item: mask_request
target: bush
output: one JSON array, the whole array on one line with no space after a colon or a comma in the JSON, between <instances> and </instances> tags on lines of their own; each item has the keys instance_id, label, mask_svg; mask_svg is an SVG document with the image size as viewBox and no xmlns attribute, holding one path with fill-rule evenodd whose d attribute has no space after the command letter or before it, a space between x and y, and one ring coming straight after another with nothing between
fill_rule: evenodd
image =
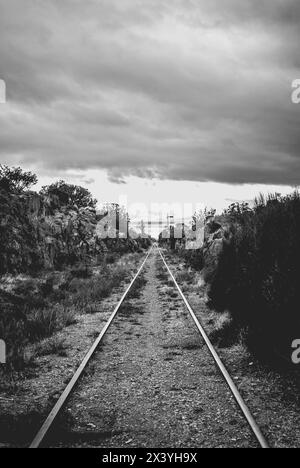
<instances>
[{"instance_id":1,"label":"bush","mask_svg":"<svg viewBox=\"0 0 300 468\"><path fill-rule=\"evenodd\" d=\"M92 272L91 269L86 266L80 266L76 268L73 268L70 273L72 277L76 278L80 278L84 279L89 278L92 276Z\"/></svg>"},{"instance_id":2,"label":"bush","mask_svg":"<svg viewBox=\"0 0 300 468\"><path fill-rule=\"evenodd\" d=\"M104 265L98 275L90 278L85 279L76 277L71 279L68 283L64 285L65 293L64 303L66 307L71 306L75 307L80 313L93 313L94 310L97 310L97 302L101 302L105 298L109 296L115 287L121 283L127 277L128 272L125 266L118 265L109 267Z\"/></svg>"},{"instance_id":3,"label":"bush","mask_svg":"<svg viewBox=\"0 0 300 468\"><path fill-rule=\"evenodd\" d=\"M67 355L66 352L67 347L64 339L55 336L41 342L36 345L34 350L36 355L40 356L57 355L64 357Z\"/></svg>"},{"instance_id":4,"label":"bush","mask_svg":"<svg viewBox=\"0 0 300 468\"><path fill-rule=\"evenodd\" d=\"M59 329L59 317L57 309L40 309L32 312L27 320L26 329L27 327L27 336L30 342L34 342L44 338L50 336Z\"/></svg>"},{"instance_id":5,"label":"bush","mask_svg":"<svg viewBox=\"0 0 300 468\"><path fill-rule=\"evenodd\" d=\"M69 184L62 180L59 181L48 186L44 186L41 191L42 196L57 197L61 206L82 207L88 207L95 208L97 201L92 196L90 192L86 189L80 186Z\"/></svg>"},{"instance_id":6,"label":"bush","mask_svg":"<svg viewBox=\"0 0 300 468\"><path fill-rule=\"evenodd\" d=\"M266 200L261 196L252 211L247 207L241 207L233 206L227 214L227 219L230 225L231 241L225 245L215 271L212 276L209 295L213 306L219 310L230 310L235 324L246 331L247 342L253 351L261 353L265 356L274 355L279 355L290 361L291 343L299 330L300 318L298 307L300 299L299 279L300 275L300 194L296 192L284 198L279 195L269 196Z\"/></svg>"},{"instance_id":7,"label":"bush","mask_svg":"<svg viewBox=\"0 0 300 468\"><path fill-rule=\"evenodd\" d=\"M105 255L105 259L104 259L107 265L111 265L115 263L117 259L117 255L114 253L108 253Z\"/></svg>"},{"instance_id":8,"label":"bush","mask_svg":"<svg viewBox=\"0 0 300 468\"><path fill-rule=\"evenodd\" d=\"M0 336L5 340L7 347L7 364L3 369L9 371L13 369L18 370L23 370L26 365L31 363L31 359L28 359L27 348L28 345L39 341L49 337L58 331L65 327L76 323L76 314L74 309L59 304L51 306L44 301L38 294L35 296L30 292L25 296L25 286L24 284L18 288L18 293L24 290L24 296L14 294L10 294L0 291ZM32 282L26 282L29 287Z\"/></svg>"},{"instance_id":9,"label":"bush","mask_svg":"<svg viewBox=\"0 0 300 468\"><path fill-rule=\"evenodd\" d=\"M203 253L202 249L188 250L183 249L179 251L180 256L193 268L199 271L203 269L204 264Z\"/></svg>"},{"instance_id":10,"label":"bush","mask_svg":"<svg viewBox=\"0 0 300 468\"><path fill-rule=\"evenodd\" d=\"M10 168L10 167L0 164L0 190L3 190L7 192L12 192L21 193L26 190L30 189L32 185L37 185L37 176L29 172L25 172L19 167Z\"/></svg>"},{"instance_id":11,"label":"bush","mask_svg":"<svg viewBox=\"0 0 300 468\"><path fill-rule=\"evenodd\" d=\"M185 270L181 271L176 274L176 279L180 284L184 283L188 283L191 284L194 280L194 275L192 272Z\"/></svg>"}]
</instances>

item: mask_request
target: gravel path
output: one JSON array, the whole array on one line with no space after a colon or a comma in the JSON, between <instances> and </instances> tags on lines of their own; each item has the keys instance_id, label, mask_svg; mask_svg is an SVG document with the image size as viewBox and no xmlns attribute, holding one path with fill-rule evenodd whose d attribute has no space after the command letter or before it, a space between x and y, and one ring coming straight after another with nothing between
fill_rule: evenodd
<instances>
[{"instance_id":1,"label":"gravel path","mask_svg":"<svg viewBox=\"0 0 300 468\"><path fill-rule=\"evenodd\" d=\"M56 432L57 441L52 440L52 446L79 447L102 447L109 448L122 447L171 448L192 447L257 447L256 442L239 412L211 357L198 333L175 288L158 277L160 266L157 252L152 252L144 271L145 283L142 287L140 297L132 299L125 304L106 337L101 348L69 403L62 420L67 421Z\"/></svg>"}]
</instances>

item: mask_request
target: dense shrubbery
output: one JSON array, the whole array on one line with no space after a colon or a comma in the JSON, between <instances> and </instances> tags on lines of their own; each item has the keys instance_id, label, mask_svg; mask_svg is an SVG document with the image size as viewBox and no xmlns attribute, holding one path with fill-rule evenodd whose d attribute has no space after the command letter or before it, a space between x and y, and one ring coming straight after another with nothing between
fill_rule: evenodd
<instances>
[{"instance_id":1,"label":"dense shrubbery","mask_svg":"<svg viewBox=\"0 0 300 468\"><path fill-rule=\"evenodd\" d=\"M42 196L56 197L60 206L77 206L78 208L83 207L89 207L94 208L97 204L97 200L93 198L90 192L86 189L80 186L69 184L61 180L61 181L54 183L49 186L44 186L40 192Z\"/></svg>"},{"instance_id":2,"label":"dense shrubbery","mask_svg":"<svg viewBox=\"0 0 300 468\"><path fill-rule=\"evenodd\" d=\"M179 255L190 265L195 269L198 270L202 270L204 265L203 253L202 249L193 250L180 249L179 251Z\"/></svg>"},{"instance_id":3,"label":"dense shrubbery","mask_svg":"<svg viewBox=\"0 0 300 468\"><path fill-rule=\"evenodd\" d=\"M0 190L10 193L21 193L25 190L27 190L33 185L37 184L37 176L29 172L25 172L19 167L15 168L11 168L5 165L0 165Z\"/></svg>"},{"instance_id":4,"label":"dense shrubbery","mask_svg":"<svg viewBox=\"0 0 300 468\"><path fill-rule=\"evenodd\" d=\"M299 311L300 295L299 279L300 275L300 193L296 192L290 196L283 197L279 195L269 196L266 200L261 196L252 211L247 205L234 205L226 214L227 222L229 226L231 241L224 244L224 248L215 271L210 280L210 297L213 307L219 310L229 310L232 316L234 325L245 331L248 343L253 350L261 353L265 356L275 354L290 360L292 339L300 338L300 315Z\"/></svg>"},{"instance_id":5,"label":"dense shrubbery","mask_svg":"<svg viewBox=\"0 0 300 468\"><path fill-rule=\"evenodd\" d=\"M16 194L12 194L0 189L0 275L9 272L13 272L36 271L43 267L43 259L40 250L40 244L37 232L34 225L31 221L25 208L24 198Z\"/></svg>"}]
</instances>

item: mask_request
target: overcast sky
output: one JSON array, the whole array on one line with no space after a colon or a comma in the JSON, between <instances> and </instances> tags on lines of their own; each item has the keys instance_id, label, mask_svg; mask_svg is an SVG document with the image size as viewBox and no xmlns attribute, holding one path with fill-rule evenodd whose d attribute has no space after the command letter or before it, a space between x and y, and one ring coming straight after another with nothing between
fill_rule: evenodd
<instances>
[{"instance_id":1,"label":"overcast sky","mask_svg":"<svg viewBox=\"0 0 300 468\"><path fill-rule=\"evenodd\" d=\"M97 196L105 198L103 191L109 192L109 197L124 193L136 193L138 200L149 201L152 193L139 187L153 187L152 194L160 187L162 201L178 191L184 185L188 197L200 187L209 194L214 186L223 202L229 197L250 196L255 190L269 185L290 187L299 184L300 166L300 106L291 103L291 82L300 76L300 0L17 0L0 0L0 76L7 84L7 104L0 104L0 161L11 165L18 164L34 170L43 182L60 176L93 186ZM241 184L247 184L248 192Z\"/></svg>"}]
</instances>

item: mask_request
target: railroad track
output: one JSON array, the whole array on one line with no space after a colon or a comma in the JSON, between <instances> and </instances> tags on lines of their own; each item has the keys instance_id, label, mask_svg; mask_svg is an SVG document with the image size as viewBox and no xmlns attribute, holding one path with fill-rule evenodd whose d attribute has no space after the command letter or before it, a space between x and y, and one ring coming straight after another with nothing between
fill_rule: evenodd
<instances>
[{"instance_id":1,"label":"railroad track","mask_svg":"<svg viewBox=\"0 0 300 468\"><path fill-rule=\"evenodd\" d=\"M261 448L270 448L267 441L246 404L232 378L224 365L203 327L197 318L192 308L177 282L161 250L154 245L147 254L138 271L127 288L103 329L91 347L77 370L50 413L31 444L29 448L38 448L42 446L53 427L58 417L61 413L77 385L84 372L114 320L136 281L142 272L147 261L154 248L157 249L163 263L187 309L192 318L197 329L204 341L215 362L218 369L230 390L239 408Z\"/></svg>"}]
</instances>

